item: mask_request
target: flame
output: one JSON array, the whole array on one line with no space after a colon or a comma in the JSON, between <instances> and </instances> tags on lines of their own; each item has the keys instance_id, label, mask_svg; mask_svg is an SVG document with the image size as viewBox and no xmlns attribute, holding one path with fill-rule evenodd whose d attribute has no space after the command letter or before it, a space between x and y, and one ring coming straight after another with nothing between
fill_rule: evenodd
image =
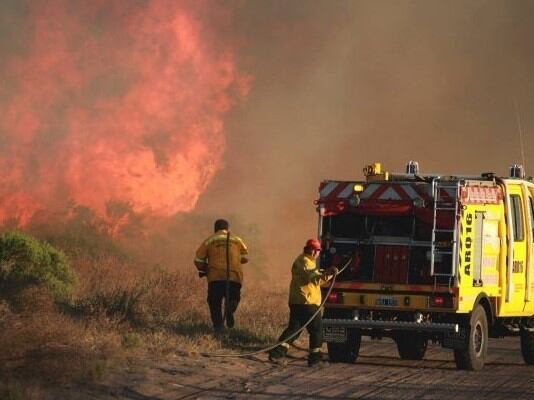
<instances>
[{"instance_id":1,"label":"flame","mask_svg":"<svg viewBox=\"0 0 534 400\"><path fill-rule=\"evenodd\" d=\"M28 36L27 48L7 60L0 79L7 83L0 90L0 107L3 117L0 122L0 220L17 219L24 225L36 212L73 202L90 208L104 216L107 202L116 201L128 204L135 211L162 217L191 210L221 164L225 145L223 118L239 99L247 95L251 79L237 71L232 41L218 34L231 23L231 13L216 3L205 1L184 2L160 0L147 2L109 1L76 2L59 0L29 2L24 31Z\"/></svg>"}]
</instances>

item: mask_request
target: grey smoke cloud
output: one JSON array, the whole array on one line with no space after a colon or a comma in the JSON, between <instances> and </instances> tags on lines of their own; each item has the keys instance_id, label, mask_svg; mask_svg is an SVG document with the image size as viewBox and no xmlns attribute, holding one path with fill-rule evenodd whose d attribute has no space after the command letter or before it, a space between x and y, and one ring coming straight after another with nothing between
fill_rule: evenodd
<instances>
[{"instance_id":1,"label":"grey smoke cloud","mask_svg":"<svg viewBox=\"0 0 534 400\"><path fill-rule=\"evenodd\" d=\"M235 33L247 38L240 55L242 63L255 78L254 85L246 104L232 112L227 121L229 135L225 169L219 173L201 199L197 212L235 212L248 221L256 221L264 230L271 268L285 271L306 238L315 234L316 216L312 202L317 196L317 187L321 179L362 179L361 169L365 164L380 160L388 170L403 171L406 160L418 160L424 172L476 174L489 170L505 175L509 164L521 162L518 131L513 101L517 100L523 127L527 169L534 174L533 148L534 72L534 3L527 1L383 1L271 1L243 3L236 11Z\"/></svg>"},{"instance_id":2,"label":"grey smoke cloud","mask_svg":"<svg viewBox=\"0 0 534 400\"><path fill-rule=\"evenodd\" d=\"M517 102L523 128L527 171L534 174L533 148L534 75L534 3L530 1L343 1L339 0L291 1L272 0L268 1L224 1L233 22L208 33L222 42L237 40L236 54L238 71L253 76L253 85L246 101L236 105L225 117L226 149L223 156L224 168L217 172L192 214L178 216L170 223L169 234L182 235L180 251L174 251L175 242L169 236L166 257L176 256L181 265L191 264L188 256L202 236L211 231L211 217L233 216L235 232L256 232L254 242L268 271L283 272L280 282L284 283L291 260L300 250L305 240L316 233L316 216L313 204L321 179L362 179L361 169L365 164L380 160L388 170L402 170L407 160L418 160L423 171L474 174L489 170L505 175L508 165L522 161L513 99ZM0 7L0 68L10 56L24 53L29 33L22 28L28 3L4 0ZM160 163L166 163L165 133L156 131L143 142L153 149ZM108 82L101 85L114 93L124 87L124 76L107 76ZM0 102L12 88L12 81L0 83ZM208 25L216 23L216 16L207 15ZM6 139L0 136L0 147Z\"/></svg>"}]
</instances>

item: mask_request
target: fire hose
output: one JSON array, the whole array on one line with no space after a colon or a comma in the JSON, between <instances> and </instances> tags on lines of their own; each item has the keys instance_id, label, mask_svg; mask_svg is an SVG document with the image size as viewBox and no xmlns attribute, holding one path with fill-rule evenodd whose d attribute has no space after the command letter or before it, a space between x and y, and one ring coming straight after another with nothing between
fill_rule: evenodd
<instances>
[{"instance_id":1,"label":"fire hose","mask_svg":"<svg viewBox=\"0 0 534 400\"><path fill-rule=\"evenodd\" d=\"M333 289L337 276L345 271L352 261L352 256L338 272L334 275L332 279L322 302L317 310L307 321L300 329L288 337L283 340L264 348L250 352L242 353L207 353L203 352L195 353L206 357L223 357L232 358L243 357L247 357L267 352L292 339L298 336L314 319L322 310L324 306L327 301L329 296Z\"/></svg>"},{"instance_id":2,"label":"fire hose","mask_svg":"<svg viewBox=\"0 0 534 400\"><path fill-rule=\"evenodd\" d=\"M225 305L224 309L223 324L227 319L230 312L231 312L230 307L230 303L229 299L230 295L230 255L229 251L230 239L230 232L228 229L226 239L226 272L225 295Z\"/></svg>"}]
</instances>

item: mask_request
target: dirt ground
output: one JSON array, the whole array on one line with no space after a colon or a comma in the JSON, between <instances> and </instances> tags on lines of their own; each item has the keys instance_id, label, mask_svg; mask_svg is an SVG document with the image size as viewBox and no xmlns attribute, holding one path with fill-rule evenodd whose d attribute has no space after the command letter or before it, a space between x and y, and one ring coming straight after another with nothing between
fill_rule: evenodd
<instances>
[{"instance_id":1,"label":"dirt ground","mask_svg":"<svg viewBox=\"0 0 534 400\"><path fill-rule=\"evenodd\" d=\"M406 361L398 359L394 343L390 339L374 340L364 339L357 365L329 364L322 368L307 368L305 350L297 347L291 350L289 364L285 367L270 365L265 355L243 358L210 358L184 354L170 357L164 360L132 360L127 368L110 376L98 384L57 389L48 394L50 399L70 399L83 400L96 399L153 400L214 399L420 399L532 399L534 391L534 368L524 364L520 354L518 337L490 341L488 365L480 372L457 371L454 365L452 351L446 350L437 345L430 345L424 361Z\"/></svg>"}]
</instances>

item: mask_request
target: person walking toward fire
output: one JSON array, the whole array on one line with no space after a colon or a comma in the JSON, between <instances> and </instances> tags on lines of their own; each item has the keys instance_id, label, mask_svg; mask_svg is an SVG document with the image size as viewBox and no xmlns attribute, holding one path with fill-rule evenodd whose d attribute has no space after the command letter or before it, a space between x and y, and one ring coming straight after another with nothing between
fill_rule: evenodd
<instances>
[{"instance_id":1,"label":"person walking toward fire","mask_svg":"<svg viewBox=\"0 0 534 400\"><path fill-rule=\"evenodd\" d=\"M214 224L214 234L207 238L198 248L194 262L200 277L207 277L208 283L208 293L207 300L215 333L220 333L224 331L224 321L228 328L233 328L235 324L234 314L240 301L240 294L243 278L242 264L248 263L248 250L243 240L229 231L229 222L223 219L217 219ZM223 297L225 301L224 318L221 310Z\"/></svg>"},{"instance_id":2,"label":"person walking toward fire","mask_svg":"<svg viewBox=\"0 0 534 400\"><path fill-rule=\"evenodd\" d=\"M287 340L306 324L309 319L318 311L322 299L320 286L330 280L339 271L334 266L321 273L317 268L316 260L321 250L321 243L315 239L310 239L306 243L302 254L297 257L292 266L292 276L289 293L289 306L290 312L288 325L279 338L280 345L269 352L269 361L279 364L284 364L287 352L291 343L297 339L299 335ZM308 366L314 366L322 361L321 349L323 340L321 312L317 314L307 326L309 337L309 347Z\"/></svg>"}]
</instances>

